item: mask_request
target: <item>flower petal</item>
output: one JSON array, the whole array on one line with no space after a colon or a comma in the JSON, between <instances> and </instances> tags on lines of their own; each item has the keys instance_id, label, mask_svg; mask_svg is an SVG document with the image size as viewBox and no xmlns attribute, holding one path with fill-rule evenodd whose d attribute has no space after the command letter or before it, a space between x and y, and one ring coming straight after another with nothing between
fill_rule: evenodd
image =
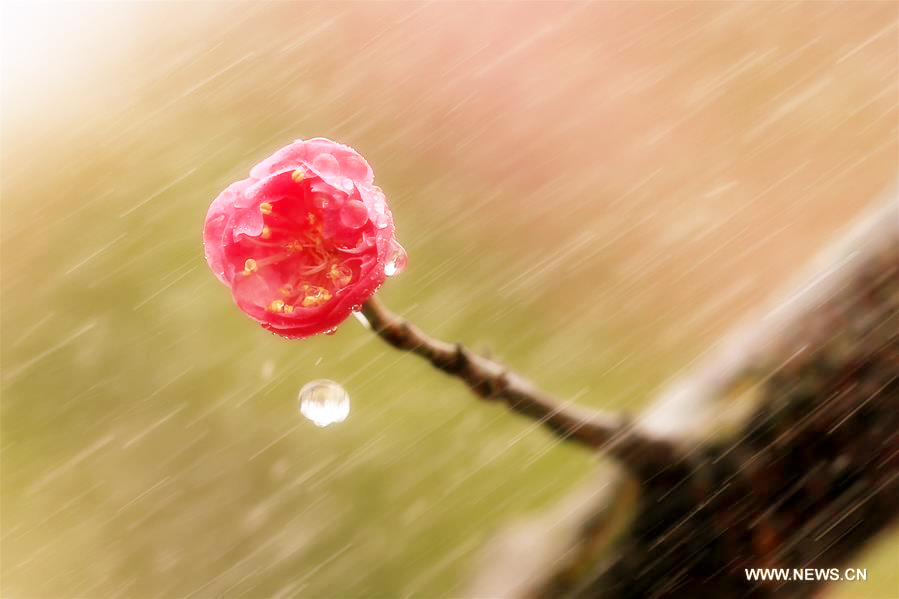
<instances>
[{"instance_id":1,"label":"flower petal","mask_svg":"<svg viewBox=\"0 0 899 599\"><path fill-rule=\"evenodd\" d=\"M250 177L259 180L278 172L300 168L310 168L330 183L340 185L340 178L346 178L359 185L370 185L373 181L373 172L363 157L350 147L322 138L315 138L308 140L298 140L276 152L269 158L261 162L251 170Z\"/></svg>"},{"instance_id":2,"label":"flower petal","mask_svg":"<svg viewBox=\"0 0 899 599\"><path fill-rule=\"evenodd\" d=\"M224 284L228 284L225 265L224 246L223 242L225 235L228 231L235 204L241 200L244 192L251 182L247 179L232 184L227 188L214 200L207 213L204 229L204 252L206 260L216 277Z\"/></svg>"}]
</instances>

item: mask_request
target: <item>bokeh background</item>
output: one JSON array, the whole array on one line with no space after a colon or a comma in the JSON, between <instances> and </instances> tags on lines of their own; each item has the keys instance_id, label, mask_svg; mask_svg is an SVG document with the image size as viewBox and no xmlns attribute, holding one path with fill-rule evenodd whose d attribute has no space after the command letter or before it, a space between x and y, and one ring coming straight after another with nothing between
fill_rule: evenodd
<instances>
[{"instance_id":1,"label":"bokeh background","mask_svg":"<svg viewBox=\"0 0 899 599\"><path fill-rule=\"evenodd\" d=\"M379 293L386 303L437 336L491 352L560 397L602 409L638 411L667 380L692 363L706 347L782 284L897 177L897 4L893 3L408 3L4 2L2 14L2 595L8 597L441 597L461 594L481 547L504 524L543 509L595 474L596 459L495 406L477 403L460 384L387 347L351 319L333 336L290 342L271 335L241 315L203 261L200 232L207 207L218 192L269 153L296 138L325 136L356 147L370 162L391 203L410 266ZM899 597L895 532L849 566L868 569L868 582L837 585L829 597ZM348 390L353 407L346 422L319 430L297 412L298 389L317 377L336 380Z\"/></svg>"}]
</instances>

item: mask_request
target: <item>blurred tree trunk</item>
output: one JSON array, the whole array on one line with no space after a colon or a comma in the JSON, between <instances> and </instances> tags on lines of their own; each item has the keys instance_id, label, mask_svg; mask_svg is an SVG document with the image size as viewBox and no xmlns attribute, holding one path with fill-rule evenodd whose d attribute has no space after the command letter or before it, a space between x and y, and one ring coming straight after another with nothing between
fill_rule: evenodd
<instances>
[{"instance_id":1,"label":"blurred tree trunk","mask_svg":"<svg viewBox=\"0 0 899 599\"><path fill-rule=\"evenodd\" d=\"M496 540L472 588L472 596L651 598L674 597L809 597L820 591L826 581L756 581L747 579L747 568L826 569L852 566L850 559L873 537L894 522L899 512L899 206L894 195L868 212L848 235L819 259L809 279L767 313L711 351L706 364L659 399L635 426L655 443L629 464L605 466L600 483L575 495L544 519L512 528Z\"/></svg>"}]
</instances>

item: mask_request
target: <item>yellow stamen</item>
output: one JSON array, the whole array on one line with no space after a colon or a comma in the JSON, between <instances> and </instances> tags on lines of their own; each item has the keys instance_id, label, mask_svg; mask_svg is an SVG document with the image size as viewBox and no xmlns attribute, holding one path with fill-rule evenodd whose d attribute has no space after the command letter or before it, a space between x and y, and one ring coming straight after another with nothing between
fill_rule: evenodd
<instances>
[{"instance_id":1,"label":"yellow stamen","mask_svg":"<svg viewBox=\"0 0 899 599\"><path fill-rule=\"evenodd\" d=\"M242 274L245 276L248 276L257 271L258 267L257 263L254 259L250 258L245 261L244 269Z\"/></svg>"},{"instance_id":2,"label":"yellow stamen","mask_svg":"<svg viewBox=\"0 0 899 599\"><path fill-rule=\"evenodd\" d=\"M259 206L259 210L261 214L266 215L270 215L272 211L272 206L270 203L266 202L262 202Z\"/></svg>"},{"instance_id":3,"label":"yellow stamen","mask_svg":"<svg viewBox=\"0 0 899 599\"><path fill-rule=\"evenodd\" d=\"M274 299L269 305L266 309L266 311L274 313L292 313L294 310L294 306L287 304L282 300L278 299Z\"/></svg>"},{"instance_id":4,"label":"yellow stamen","mask_svg":"<svg viewBox=\"0 0 899 599\"><path fill-rule=\"evenodd\" d=\"M298 168L292 172L291 177L294 182L298 183L302 182L305 177L305 172L301 169Z\"/></svg>"},{"instance_id":5,"label":"yellow stamen","mask_svg":"<svg viewBox=\"0 0 899 599\"><path fill-rule=\"evenodd\" d=\"M317 286L304 285L304 297L301 303L302 307L313 307L318 306L330 300L333 295L324 288Z\"/></svg>"},{"instance_id":6,"label":"yellow stamen","mask_svg":"<svg viewBox=\"0 0 899 599\"><path fill-rule=\"evenodd\" d=\"M263 239L267 239L271 237L271 231L269 227L267 226L263 226L261 233L261 238Z\"/></svg>"},{"instance_id":7,"label":"yellow stamen","mask_svg":"<svg viewBox=\"0 0 899 599\"><path fill-rule=\"evenodd\" d=\"M344 265L332 264L331 268L329 272L329 276L335 284L341 287L345 286L351 282L352 278L352 272L350 268Z\"/></svg>"}]
</instances>

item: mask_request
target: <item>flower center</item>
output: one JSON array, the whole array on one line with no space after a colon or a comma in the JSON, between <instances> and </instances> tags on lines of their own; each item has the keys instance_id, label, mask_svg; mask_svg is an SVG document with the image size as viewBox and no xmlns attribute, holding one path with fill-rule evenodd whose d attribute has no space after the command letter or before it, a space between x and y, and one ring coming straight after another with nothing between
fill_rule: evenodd
<instances>
[{"instance_id":1,"label":"flower center","mask_svg":"<svg viewBox=\"0 0 899 599\"><path fill-rule=\"evenodd\" d=\"M266 311L279 314L290 314L297 308L312 308L320 306L331 300L339 290L350 284L354 277L353 270L345 263L346 257L329 240L325 239L320 218L300 203L290 204L290 199L281 200L286 210L278 210L279 206L264 201L259 207L264 223L261 234L251 240L253 257L246 259L243 270L239 276L260 276L269 283L268 288L277 289L276 295L264 301Z\"/></svg>"}]
</instances>

